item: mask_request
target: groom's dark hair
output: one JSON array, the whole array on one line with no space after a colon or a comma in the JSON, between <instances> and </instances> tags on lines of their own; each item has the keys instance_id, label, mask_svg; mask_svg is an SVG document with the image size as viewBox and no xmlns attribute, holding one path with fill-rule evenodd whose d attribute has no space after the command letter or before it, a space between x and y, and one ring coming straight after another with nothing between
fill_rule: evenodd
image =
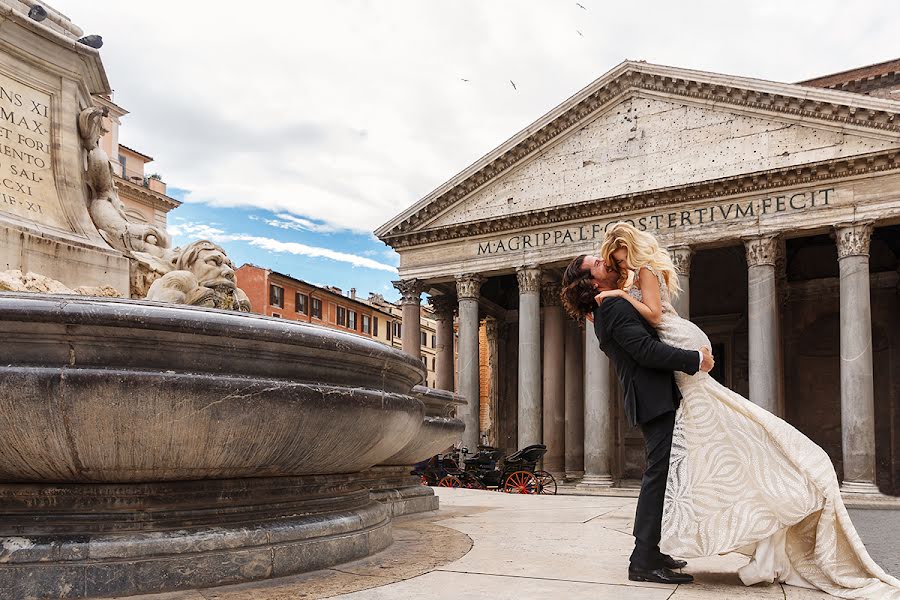
<instances>
[{"instance_id":1,"label":"groom's dark hair","mask_svg":"<svg viewBox=\"0 0 900 600\"><path fill-rule=\"evenodd\" d=\"M587 314L591 313L596 306L595 296L598 292L591 283L592 278L591 271L583 269L583 261L587 255L579 255L568 264L563 276L562 283L561 300L564 308L571 318L583 326Z\"/></svg>"}]
</instances>

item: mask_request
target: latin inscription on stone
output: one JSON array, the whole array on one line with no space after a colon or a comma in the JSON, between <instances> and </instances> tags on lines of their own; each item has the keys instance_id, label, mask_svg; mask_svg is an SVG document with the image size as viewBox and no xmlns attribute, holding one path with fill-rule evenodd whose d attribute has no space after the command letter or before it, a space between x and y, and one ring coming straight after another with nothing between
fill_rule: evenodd
<instances>
[{"instance_id":1,"label":"latin inscription on stone","mask_svg":"<svg viewBox=\"0 0 900 600\"><path fill-rule=\"evenodd\" d=\"M636 215L625 215L608 220L538 232L519 234L492 240L478 242L477 255L481 256L523 251L539 248L602 240L606 230L616 222L623 221L630 223L640 230L663 234L699 227L710 227L737 222L763 220L781 213L815 210L827 207L835 200L836 192L834 187L810 190L802 190L763 198L721 201L702 207Z\"/></svg>"},{"instance_id":2,"label":"latin inscription on stone","mask_svg":"<svg viewBox=\"0 0 900 600\"><path fill-rule=\"evenodd\" d=\"M26 85L0 73L0 210L28 220L62 229L71 229L64 216L53 175L51 140L51 118L50 95Z\"/></svg>"}]
</instances>

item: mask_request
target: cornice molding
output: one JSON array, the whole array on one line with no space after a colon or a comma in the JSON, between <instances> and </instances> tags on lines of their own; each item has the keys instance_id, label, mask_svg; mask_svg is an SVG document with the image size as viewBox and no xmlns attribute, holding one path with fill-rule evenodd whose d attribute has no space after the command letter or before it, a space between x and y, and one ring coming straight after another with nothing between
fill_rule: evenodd
<instances>
[{"instance_id":1,"label":"cornice molding","mask_svg":"<svg viewBox=\"0 0 900 600\"><path fill-rule=\"evenodd\" d=\"M129 192L137 195L168 210L181 206L182 202L161 193L153 191L146 187L134 183L117 175L113 175L117 186L124 186Z\"/></svg>"},{"instance_id":2,"label":"cornice molding","mask_svg":"<svg viewBox=\"0 0 900 600\"><path fill-rule=\"evenodd\" d=\"M393 239L406 234L503 173L595 113L606 108L626 94L643 91L700 101L783 115L791 120L819 121L861 127L883 132L900 132L900 102L874 100L860 95L828 90L815 90L795 84L780 84L635 63L625 63L597 81L475 164L421 201L418 209L410 209L406 217L383 225L376 233L385 242L392 243Z\"/></svg>"},{"instance_id":3,"label":"cornice molding","mask_svg":"<svg viewBox=\"0 0 900 600\"><path fill-rule=\"evenodd\" d=\"M775 189L828 182L833 180L900 169L900 151L892 149L883 151L834 160L829 160L789 167L655 190L594 199L562 206L536 210L477 221L383 237L383 241L396 249L429 243L496 233L553 224L632 212L701 200L764 192Z\"/></svg>"}]
</instances>

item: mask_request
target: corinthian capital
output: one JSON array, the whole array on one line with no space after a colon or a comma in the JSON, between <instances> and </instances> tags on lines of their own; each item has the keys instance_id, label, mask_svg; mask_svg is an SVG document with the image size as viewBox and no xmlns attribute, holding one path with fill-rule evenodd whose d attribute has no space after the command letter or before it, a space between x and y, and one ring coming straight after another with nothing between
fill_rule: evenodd
<instances>
[{"instance_id":1,"label":"corinthian capital","mask_svg":"<svg viewBox=\"0 0 900 600\"><path fill-rule=\"evenodd\" d=\"M688 245L676 245L668 248L668 250L676 270L681 275L686 276L690 276L690 267L693 251Z\"/></svg>"},{"instance_id":2,"label":"corinthian capital","mask_svg":"<svg viewBox=\"0 0 900 600\"><path fill-rule=\"evenodd\" d=\"M547 282L542 284L541 289L541 304L544 306L557 306L561 304L561 300L560 296L561 290L561 284L557 282Z\"/></svg>"},{"instance_id":3,"label":"corinthian capital","mask_svg":"<svg viewBox=\"0 0 900 600\"><path fill-rule=\"evenodd\" d=\"M754 237L745 239L746 256L748 267L769 265L775 267L777 260L779 247L778 236L773 234Z\"/></svg>"},{"instance_id":4,"label":"corinthian capital","mask_svg":"<svg viewBox=\"0 0 900 600\"><path fill-rule=\"evenodd\" d=\"M457 305L457 301L454 297L446 295L440 295L436 296L430 296L428 301L432 308L432 312L436 320L445 320L452 319Z\"/></svg>"},{"instance_id":5,"label":"corinthian capital","mask_svg":"<svg viewBox=\"0 0 900 600\"><path fill-rule=\"evenodd\" d=\"M457 290L458 299L478 299L480 295L480 288L484 278L478 274L465 274L456 276Z\"/></svg>"},{"instance_id":6,"label":"corinthian capital","mask_svg":"<svg viewBox=\"0 0 900 600\"><path fill-rule=\"evenodd\" d=\"M393 286L401 293L401 305L412 304L419 305L421 301L421 294L424 288L424 283L417 279L392 281Z\"/></svg>"},{"instance_id":7,"label":"corinthian capital","mask_svg":"<svg viewBox=\"0 0 900 600\"><path fill-rule=\"evenodd\" d=\"M542 274L541 269L535 266L521 266L516 269L519 293L540 292L541 284L541 278Z\"/></svg>"},{"instance_id":8,"label":"corinthian capital","mask_svg":"<svg viewBox=\"0 0 900 600\"><path fill-rule=\"evenodd\" d=\"M871 235L873 231L873 222L869 221L864 222L846 223L836 224L834 227L839 259L852 256L869 256Z\"/></svg>"}]
</instances>

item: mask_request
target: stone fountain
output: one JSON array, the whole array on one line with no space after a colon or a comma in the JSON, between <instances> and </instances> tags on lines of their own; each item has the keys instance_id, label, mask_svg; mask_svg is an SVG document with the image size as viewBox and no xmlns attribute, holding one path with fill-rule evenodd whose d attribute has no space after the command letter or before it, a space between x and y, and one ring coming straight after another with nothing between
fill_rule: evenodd
<instances>
[{"instance_id":1,"label":"stone fountain","mask_svg":"<svg viewBox=\"0 0 900 600\"><path fill-rule=\"evenodd\" d=\"M33 0L0 0L0 102L17 99L39 111L11 125L7 156L33 165L19 198L4 193L0 209L0 269L46 290L127 297L109 298L61 293L0 292L0 545L0 588L3 599L104 597L221 585L313 570L372 554L391 544L391 515L437 508L433 493L409 476L409 465L446 448L461 436L462 424L447 413L459 398L415 386L425 378L421 362L370 339L296 322L251 315L246 297L234 284L233 268L221 248L204 240L173 250L164 231L129 222L121 208L106 157L96 144L103 117L91 97L110 89L97 50L76 41L83 32L46 5L42 22L36 20Z\"/></svg>"}]
</instances>

